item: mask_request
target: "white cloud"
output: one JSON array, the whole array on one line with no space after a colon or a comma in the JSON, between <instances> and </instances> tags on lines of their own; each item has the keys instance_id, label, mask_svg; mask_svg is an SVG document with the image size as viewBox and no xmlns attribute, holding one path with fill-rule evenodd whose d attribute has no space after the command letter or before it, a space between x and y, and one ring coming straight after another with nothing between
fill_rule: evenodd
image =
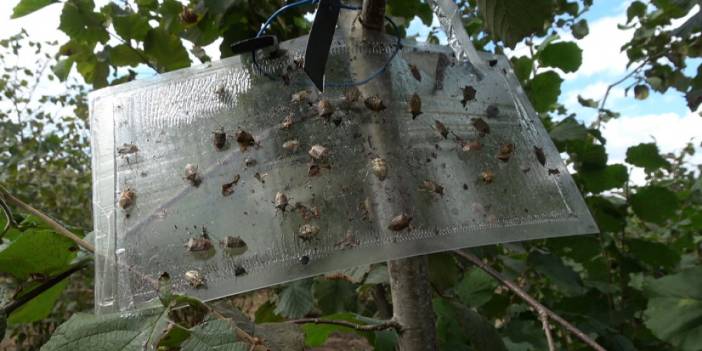
<instances>
[{"instance_id":1,"label":"white cloud","mask_svg":"<svg viewBox=\"0 0 702 351\"><path fill-rule=\"evenodd\" d=\"M632 30L620 30L617 25L626 22L624 14L611 17L605 17L589 23L590 30L590 34L584 38L577 41L580 47L583 51L583 60L582 65L578 71L568 78L574 78L578 76L591 76L598 73L619 74L625 72L628 59L625 53L621 51L621 47L630 40L633 34ZM568 35L568 38L564 37L564 40L573 40L572 36Z\"/></svg>"},{"instance_id":2,"label":"white cloud","mask_svg":"<svg viewBox=\"0 0 702 351\"><path fill-rule=\"evenodd\" d=\"M699 146L702 139L702 117L695 113L690 113L684 116L673 113L666 113L658 115L624 116L610 121L603 126L603 136L608 140L606 145L609 155L609 160L613 163L620 163L625 161L627 148L642 143L656 141L661 153L678 152L687 145L690 141ZM633 183L642 185L644 178L643 171L636 169L631 176ZM688 161L693 164L702 164L702 156L699 152Z\"/></svg>"}]
</instances>

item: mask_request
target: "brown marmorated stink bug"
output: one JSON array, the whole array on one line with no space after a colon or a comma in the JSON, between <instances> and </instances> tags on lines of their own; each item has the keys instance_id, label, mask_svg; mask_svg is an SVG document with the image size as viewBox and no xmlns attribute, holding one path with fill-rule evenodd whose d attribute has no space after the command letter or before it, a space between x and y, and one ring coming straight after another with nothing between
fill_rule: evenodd
<instances>
[{"instance_id":1,"label":"brown marmorated stink bug","mask_svg":"<svg viewBox=\"0 0 702 351\"><path fill-rule=\"evenodd\" d=\"M318 235L321 229L317 226L312 224L303 224L299 229L298 233L298 237L306 241L310 240Z\"/></svg>"},{"instance_id":2,"label":"brown marmorated stink bug","mask_svg":"<svg viewBox=\"0 0 702 351\"><path fill-rule=\"evenodd\" d=\"M293 114L289 114L284 118L282 123L280 129L288 129L292 126L294 122L294 118Z\"/></svg>"},{"instance_id":3,"label":"brown marmorated stink bug","mask_svg":"<svg viewBox=\"0 0 702 351\"><path fill-rule=\"evenodd\" d=\"M222 185L221 192L223 196L228 196L234 193L234 188L238 183L240 179L240 175L238 174L237 173L232 181L233 182L226 183Z\"/></svg>"},{"instance_id":4,"label":"brown marmorated stink bug","mask_svg":"<svg viewBox=\"0 0 702 351\"><path fill-rule=\"evenodd\" d=\"M401 231L409 227L412 217L404 213L398 215L391 219L389 226L388 224L388 229L392 230L393 231Z\"/></svg>"},{"instance_id":5,"label":"brown marmorated stink bug","mask_svg":"<svg viewBox=\"0 0 702 351\"><path fill-rule=\"evenodd\" d=\"M417 66L413 64L409 64L410 71L412 75L416 80L421 82L422 79L421 74Z\"/></svg>"},{"instance_id":6,"label":"brown marmorated stink bug","mask_svg":"<svg viewBox=\"0 0 702 351\"><path fill-rule=\"evenodd\" d=\"M421 114L422 114L422 104L420 96L416 93L414 93L410 98L408 103L409 107L409 111L412 115L413 120L414 119Z\"/></svg>"},{"instance_id":7,"label":"brown marmorated stink bug","mask_svg":"<svg viewBox=\"0 0 702 351\"><path fill-rule=\"evenodd\" d=\"M386 162L384 159L378 157L371 160L371 169L373 173L379 180L383 181L387 177L388 169Z\"/></svg>"},{"instance_id":8,"label":"brown marmorated stink bug","mask_svg":"<svg viewBox=\"0 0 702 351\"><path fill-rule=\"evenodd\" d=\"M319 116L325 119L329 119L329 118L334 112L334 108L330 101L327 99L321 99L318 103L317 107Z\"/></svg>"},{"instance_id":9,"label":"brown marmorated stink bug","mask_svg":"<svg viewBox=\"0 0 702 351\"><path fill-rule=\"evenodd\" d=\"M198 172L198 167L194 165L190 164L187 164L185 168L185 179L192 185L196 187L197 187L201 184L202 180L202 179Z\"/></svg>"},{"instance_id":10,"label":"brown marmorated stink bug","mask_svg":"<svg viewBox=\"0 0 702 351\"><path fill-rule=\"evenodd\" d=\"M472 120L472 124L473 126L477 131L480 137L484 137L486 135L490 133L490 128L487 122L480 118L477 118Z\"/></svg>"},{"instance_id":11,"label":"brown marmorated stink bug","mask_svg":"<svg viewBox=\"0 0 702 351\"><path fill-rule=\"evenodd\" d=\"M184 273L184 275L185 279L191 287L196 288L201 288L205 287L205 279L204 277L199 271L195 270L191 270Z\"/></svg>"},{"instance_id":12,"label":"brown marmorated stink bug","mask_svg":"<svg viewBox=\"0 0 702 351\"><path fill-rule=\"evenodd\" d=\"M441 122L437 120L435 120L435 122L434 127L439 134L445 139L446 139L449 133L449 131L447 127Z\"/></svg>"},{"instance_id":13,"label":"brown marmorated stink bug","mask_svg":"<svg viewBox=\"0 0 702 351\"><path fill-rule=\"evenodd\" d=\"M199 252L206 251L210 250L213 246L211 240L204 230L202 236L198 238L190 238L185 245L188 251L193 252Z\"/></svg>"},{"instance_id":14,"label":"brown marmorated stink bug","mask_svg":"<svg viewBox=\"0 0 702 351\"><path fill-rule=\"evenodd\" d=\"M544 166L546 165L546 158L543 149L539 147L535 146L533 147L536 158L541 165Z\"/></svg>"},{"instance_id":15,"label":"brown marmorated stink bug","mask_svg":"<svg viewBox=\"0 0 702 351\"><path fill-rule=\"evenodd\" d=\"M325 147L321 145L317 144L315 144L309 149L308 153L312 159L313 159L317 161L321 161L327 158L329 154L329 150Z\"/></svg>"},{"instance_id":16,"label":"brown marmorated stink bug","mask_svg":"<svg viewBox=\"0 0 702 351\"><path fill-rule=\"evenodd\" d=\"M364 102L365 106L372 111L377 112L379 112L387 108L386 107L383 101L379 96L375 95L376 96L371 96L365 99Z\"/></svg>"},{"instance_id":17,"label":"brown marmorated stink bug","mask_svg":"<svg viewBox=\"0 0 702 351\"><path fill-rule=\"evenodd\" d=\"M132 188L128 187L121 192L120 195L118 203L121 208L126 210L127 209L133 206L134 203L136 198L136 194L134 190Z\"/></svg>"},{"instance_id":18,"label":"brown marmorated stink bug","mask_svg":"<svg viewBox=\"0 0 702 351\"><path fill-rule=\"evenodd\" d=\"M493 182L495 176L493 172L490 170L486 170L481 173L481 177L483 181L485 184L489 184Z\"/></svg>"},{"instance_id":19,"label":"brown marmorated stink bug","mask_svg":"<svg viewBox=\"0 0 702 351\"><path fill-rule=\"evenodd\" d=\"M213 132L213 144L217 150L222 150L225 148L227 139L227 135L224 130L224 128L220 128L220 129Z\"/></svg>"},{"instance_id":20,"label":"brown marmorated stink bug","mask_svg":"<svg viewBox=\"0 0 702 351\"><path fill-rule=\"evenodd\" d=\"M421 188L427 191L438 194L441 196L445 195L444 194L444 187L431 180L424 180L422 183Z\"/></svg>"},{"instance_id":21,"label":"brown marmorated stink bug","mask_svg":"<svg viewBox=\"0 0 702 351\"><path fill-rule=\"evenodd\" d=\"M236 140L238 144L239 144L242 151L246 151L248 147L256 145L255 144L255 140L253 136L248 132L241 129L238 129L235 134Z\"/></svg>"},{"instance_id":22,"label":"brown marmorated stink bug","mask_svg":"<svg viewBox=\"0 0 702 351\"><path fill-rule=\"evenodd\" d=\"M500 160L504 162L507 162L510 158L514 150L514 144L510 143L505 143L500 146L498 155L495 157Z\"/></svg>"},{"instance_id":23,"label":"brown marmorated stink bug","mask_svg":"<svg viewBox=\"0 0 702 351\"><path fill-rule=\"evenodd\" d=\"M220 245L226 248L232 249L233 248L242 248L246 246L246 245L245 241L238 236L228 236L221 240L220 241Z\"/></svg>"},{"instance_id":24,"label":"brown marmorated stink bug","mask_svg":"<svg viewBox=\"0 0 702 351\"><path fill-rule=\"evenodd\" d=\"M274 203L276 209L282 211L280 212L285 212L289 204L287 196L283 193L281 192L277 192L275 196Z\"/></svg>"},{"instance_id":25,"label":"brown marmorated stink bug","mask_svg":"<svg viewBox=\"0 0 702 351\"><path fill-rule=\"evenodd\" d=\"M477 92L476 89L471 86L465 86L462 90L463 94L463 98L461 102L464 108L468 102L474 100Z\"/></svg>"}]
</instances>

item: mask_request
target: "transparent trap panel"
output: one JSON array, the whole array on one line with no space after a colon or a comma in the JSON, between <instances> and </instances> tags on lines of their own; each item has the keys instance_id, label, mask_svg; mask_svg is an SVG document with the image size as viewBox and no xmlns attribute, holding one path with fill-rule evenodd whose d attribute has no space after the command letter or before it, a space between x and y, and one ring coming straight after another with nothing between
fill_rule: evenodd
<instances>
[{"instance_id":1,"label":"transparent trap panel","mask_svg":"<svg viewBox=\"0 0 702 351\"><path fill-rule=\"evenodd\" d=\"M175 290L208 300L347 267L446 250L504 242L597 232L597 229L559 155L518 84L506 58L485 56L491 67L477 75L470 64L457 62L448 48L405 43L384 74L366 86L355 88L328 88L319 94L301 69L306 37L284 43L280 52L262 54L257 61L264 75L252 66L250 54L98 91L91 95L96 241L98 246L96 304L98 312L134 309L156 297L154 282L163 271L171 274ZM392 36L361 40L345 39L341 33L335 37L327 69L327 82L360 80L383 65L396 48Z\"/></svg>"}]
</instances>

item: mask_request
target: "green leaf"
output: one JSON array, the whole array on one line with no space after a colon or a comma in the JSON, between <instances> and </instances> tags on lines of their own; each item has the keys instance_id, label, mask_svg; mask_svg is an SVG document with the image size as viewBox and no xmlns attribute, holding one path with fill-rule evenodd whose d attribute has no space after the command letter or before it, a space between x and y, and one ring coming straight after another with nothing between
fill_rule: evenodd
<instances>
[{"instance_id":1,"label":"green leaf","mask_svg":"<svg viewBox=\"0 0 702 351\"><path fill-rule=\"evenodd\" d=\"M631 206L635 214L642 220L659 224L663 224L671 217L675 214L679 206L678 199L674 193L666 188L653 185L641 188L630 199Z\"/></svg>"},{"instance_id":2,"label":"green leaf","mask_svg":"<svg viewBox=\"0 0 702 351\"><path fill-rule=\"evenodd\" d=\"M67 280L64 280L42 293L11 313L8 319L9 325L14 325L26 323L30 323L47 318L52 311L56 302L64 291L67 284ZM34 287L28 287L24 290L29 291Z\"/></svg>"},{"instance_id":3,"label":"green leaf","mask_svg":"<svg viewBox=\"0 0 702 351\"><path fill-rule=\"evenodd\" d=\"M190 66L190 59L187 52L183 46L180 38L177 36L168 32L161 28L156 28L149 30L144 43L144 52L151 60L154 65L159 68L160 72L173 70Z\"/></svg>"},{"instance_id":4,"label":"green leaf","mask_svg":"<svg viewBox=\"0 0 702 351\"><path fill-rule=\"evenodd\" d=\"M568 117L563 120L553 127L549 133L550 137L557 142L564 142L574 140L580 140L585 139L588 133L587 129L579 122L573 117Z\"/></svg>"},{"instance_id":5,"label":"green leaf","mask_svg":"<svg viewBox=\"0 0 702 351\"><path fill-rule=\"evenodd\" d=\"M660 168L670 168L670 163L660 155L658 147L655 143L642 143L636 146L628 147L626 155L626 162L635 166L644 168L646 172L650 173Z\"/></svg>"},{"instance_id":6,"label":"green leaf","mask_svg":"<svg viewBox=\"0 0 702 351\"><path fill-rule=\"evenodd\" d=\"M313 283L312 279L305 279L290 283L279 293L275 313L288 318L300 318L306 315L314 306L314 300L311 289Z\"/></svg>"},{"instance_id":7,"label":"green leaf","mask_svg":"<svg viewBox=\"0 0 702 351\"><path fill-rule=\"evenodd\" d=\"M53 73L62 81L65 81L70 73L74 63L74 59L69 58L58 60L56 64L52 68Z\"/></svg>"},{"instance_id":8,"label":"green leaf","mask_svg":"<svg viewBox=\"0 0 702 351\"><path fill-rule=\"evenodd\" d=\"M637 259L649 265L655 269L672 269L677 266L681 259L680 255L666 244L656 242L642 239L627 239L625 242L629 249L629 253Z\"/></svg>"},{"instance_id":9,"label":"green leaf","mask_svg":"<svg viewBox=\"0 0 702 351\"><path fill-rule=\"evenodd\" d=\"M679 273L663 277L659 279L646 279L644 285L644 294L649 298L647 308L644 313L645 324L657 337L668 342L681 351L697 351L702 350L702 304L702 267L699 266Z\"/></svg>"},{"instance_id":10,"label":"green leaf","mask_svg":"<svg viewBox=\"0 0 702 351\"><path fill-rule=\"evenodd\" d=\"M556 72L552 71L546 71L535 76L528 84L526 88L526 91L532 102L535 110L538 112L546 112L554 108L555 105L561 92L560 88L562 80Z\"/></svg>"},{"instance_id":11,"label":"green leaf","mask_svg":"<svg viewBox=\"0 0 702 351\"><path fill-rule=\"evenodd\" d=\"M565 72L576 72L582 63L582 51L575 42L558 42L556 43L552 43L546 46L539 54L539 61L543 66L559 68Z\"/></svg>"},{"instance_id":12,"label":"green leaf","mask_svg":"<svg viewBox=\"0 0 702 351\"><path fill-rule=\"evenodd\" d=\"M128 66L135 67L141 63L142 63L142 58L139 54L138 49L130 47L126 44L121 44L114 47L109 48L109 52L110 58L111 63L116 66Z\"/></svg>"},{"instance_id":13,"label":"green leaf","mask_svg":"<svg viewBox=\"0 0 702 351\"><path fill-rule=\"evenodd\" d=\"M247 342L238 341L236 335L228 321L216 319L203 322L190 330L190 337L180 345L180 351L247 351L251 348Z\"/></svg>"},{"instance_id":14,"label":"green leaf","mask_svg":"<svg viewBox=\"0 0 702 351\"><path fill-rule=\"evenodd\" d=\"M69 351L80 350L103 351L141 351L154 348L152 334L159 335L162 331L156 330L158 325L162 325L167 319L167 310L160 307L141 311L128 315L117 313L101 315L95 315L91 313L76 313L67 321L57 328L49 340L40 350L45 351Z\"/></svg>"},{"instance_id":15,"label":"green leaf","mask_svg":"<svg viewBox=\"0 0 702 351\"><path fill-rule=\"evenodd\" d=\"M594 194L598 194L605 191L618 188L622 188L628 180L628 170L624 165L618 164L613 164L601 169L593 169L589 168L580 170L576 176L577 180L583 185L583 190Z\"/></svg>"},{"instance_id":16,"label":"green leaf","mask_svg":"<svg viewBox=\"0 0 702 351\"><path fill-rule=\"evenodd\" d=\"M275 313L276 306L269 301L267 301L259 307L256 311L255 316L255 321L257 324L264 323L271 323L280 322L286 319Z\"/></svg>"},{"instance_id":17,"label":"green leaf","mask_svg":"<svg viewBox=\"0 0 702 351\"><path fill-rule=\"evenodd\" d=\"M455 291L461 302L467 306L475 307L479 307L488 302L494 294L497 287L497 284L495 280L482 270L475 268L473 268L463 274L463 279L455 286Z\"/></svg>"},{"instance_id":18,"label":"green leaf","mask_svg":"<svg viewBox=\"0 0 702 351\"><path fill-rule=\"evenodd\" d=\"M426 26L431 26L433 14L431 9L427 3L414 0L409 1L405 0L387 0L387 9L389 14L393 16L403 17L409 21L416 16L418 16Z\"/></svg>"},{"instance_id":19,"label":"green leaf","mask_svg":"<svg viewBox=\"0 0 702 351\"><path fill-rule=\"evenodd\" d=\"M573 35L576 39L582 39L588 35L589 33L589 28L587 20L583 19L581 19L572 25L571 28Z\"/></svg>"},{"instance_id":20,"label":"green leaf","mask_svg":"<svg viewBox=\"0 0 702 351\"><path fill-rule=\"evenodd\" d=\"M0 271L11 274L16 278L20 280L26 280L33 273L38 273L46 275L51 275L62 271L67 268L72 259L75 257L75 253L70 250L75 244L71 241L61 236L50 230L38 229L25 230L17 239L13 241L0 252Z\"/></svg>"},{"instance_id":21,"label":"green leaf","mask_svg":"<svg viewBox=\"0 0 702 351\"><path fill-rule=\"evenodd\" d=\"M330 314L345 311L352 311L356 309L357 299L356 293L355 291L357 286L343 279L320 279L314 282L314 295L317 301L317 303L323 314Z\"/></svg>"},{"instance_id":22,"label":"green leaf","mask_svg":"<svg viewBox=\"0 0 702 351\"><path fill-rule=\"evenodd\" d=\"M580 171L588 171L605 169L607 165L608 156L603 145L588 143L581 143L575 151L575 157L579 164L578 167Z\"/></svg>"},{"instance_id":23,"label":"green leaf","mask_svg":"<svg viewBox=\"0 0 702 351\"><path fill-rule=\"evenodd\" d=\"M440 253L436 254L428 255L429 269L429 278L431 283L439 290L445 290L455 285L461 277L461 273L453 255L449 253Z\"/></svg>"},{"instance_id":24,"label":"green leaf","mask_svg":"<svg viewBox=\"0 0 702 351\"><path fill-rule=\"evenodd\" d=\"M58 0L20 0L20 2L14 7L13 12L11 16L12 19L19 18L36 11L44 7L54 3L58 3Z\"/></svg>"},{"instance_id":25,"label":"green leaf","mask_svg":"<svg viewBox=\"0 0 702 351\"><path fill-rule=\"evenodd\" d=\"M92 0L69 0L64 5L60 18L60 23L59 28L73 40L84 43L90 44L94 44L98 42L104 43L109 39L109 35L104 26L105 17L101 14L93 11L95 6Z\"/></svg>"},{"instance_id":26,"label":"green leaf","mask_svg":"<svg viewBox=\"0 0 702 351\"><path fill-rule=\"evenodd\" d=\"M643 17L646 13L646 5L640 1L635 1L631 3L627 9L627 23L631 22L635 17Z\"/></svg>"},{"instance_id":27,"label":"green leaf","mask_svg":"<svg viewBox=\"0 0 702 351\"><path fill-rule=\"evenodd\" d=\"M136 13L132 13L133 14L116 15L112 17L113 24L118 35L127 40L133 39L139 41L144 41L151 27L148 22L148 18Z\"/></svg>"},{"instance_id":28,"label":"green leaf","mask_svg":"<svg viewBox=\"0 0 702 351\"><path fill-rule=\"evenodd\" d=\"M529 79L532 72L533 66L533 60L526 56L522 56L518 58L512 58L511 61L515 74L519 80L523 83Z\"/></svg>"},{"instance_id":29,"label":"green leaf","mask_svg":"<svg viewBox=\"0 0 702 351\"><path fill-rule=\"evenodd\" d=\"M538 272L544 275L564 293L568 296L573 296L582 295L585 291L580 276L570 267L564 264L561 258L551 254L534 251L529 254L527 262Z\"/></svg>"},{"instance_id":30,"label":"green leaf","mask_svg":"<svg viewBox=\"0 0 702 351\"><path fill-rule=\"evenodd\" d=\"M599 103L600 102L593 99L583 98L582 96L578 95L577 97L578 101L582 106L592 108L598 108Z\"/></svg>"},{"instance_id":31,"label":"green leaf","mask_svg":"<svg viewBox=\"0 0 702 351\"><path fill-rule=\"evenodd\" d=\"M511 47L528 35L542 32L547 22L551 20L553 16L553 1L549 0L534 0L529 2L528 6L519 1L509 0L478 0L477 2L480 14L485 22L487 30L496 38L502 40L506 46Z\"/></svg>"},{"instance_id":32,"label":"green leaf","mask_svg":"<svg viewBox=\"0 0 702 351\"><path fill-rule=\"evenodd\" d=\"M618 204L613 200L599 196L587 197L586 201L590 210L596 221L600 230L604 232L615 233L623 231L627 224L626 215L627 217L626 203Z\"/></svg>"}]
</instances>

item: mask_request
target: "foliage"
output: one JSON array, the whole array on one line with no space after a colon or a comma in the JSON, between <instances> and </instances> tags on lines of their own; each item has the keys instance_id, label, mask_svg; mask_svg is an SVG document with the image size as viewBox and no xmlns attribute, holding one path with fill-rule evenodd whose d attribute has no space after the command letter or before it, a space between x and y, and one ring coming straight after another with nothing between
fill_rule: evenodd
<instances>
[{"instance_id":1,"label":"foliage","mask_svg":"<svg viewBox=\"0 0 702 351\"><path fill-rule=\"evenodd\" d=\"M588 34L588 23L580 16L590 8L591 0L537 0L525 7L522 0L467 0L457 2L466 19L464 26L478 48L500 51L521 42L529 48L529 55L511 58L513 67L558 149L563 153L602 233L596 236L553 239L475 249L475 253L610 350L700 350L702 239L702 179L687 159L696 151L692 144L677 154L661 154L655 142L630 146L624 165L610 162L600 128L619 114L606 108L606 99L577 98L583 106L594 109L600 117L587 127L558 103L565 74L579 70L583 54L577 43L563 40L558 33L570 33L579 40ZM51 45L28 42L23 33L1 42L3 63L0 90L10 103L0 105L0 181L14 194L79 230L90 228L90 182L85 85L71 82L72 72L80 74L84 83L96 88L135 79L137 71L164 72L211 60L201 49L221 38L222 58L230 55L229 44L254 35L267 16L284 3L280 0L254 2L193 0L185 4L175 0L144 0L110 3L97 9L92 0L65 0L60 7L60 28L70 39L60 45L58 58L40 54L36 72L23 63L9 64L21 49L42 52ZM525 303L500 286L485 273L446 253L430 256L430 279L436 294L433 302L439 340L444 349L546 350L540 321ZM624 47L633 72L623 80L639 101L654 93L674 89L685 94L693 111L702 101L702 76L686 70L689 60L700 56L701 15L695 15L675 29L670 22L686 15L695 2L688 0L632 1L623 28L634 28L634 36ZM164 299L165 305L131 317L76 314L56 331L44 350L123 346L141 349L145 345L187 349L241 348L242 344L224 320L205 320L190 326L172 317L174 299ZM290 283L273 289L272 298L249 308L257 323L274 323L307 316L349 321L362 325L377 324L388 283L384 265L375 265ZM73 246L32 217L14 211L19 226L10 230L0 248L0 270L15 288L30 290L42 283L36 279L66 271L75 255ZM309 324L304 327L306 347L323 346L333 332L357 333L378 349L393 350L398 335L392 331L359 332L343 326ZM10 324L45 318L60 296L64 283L8 315ZM312 7L302 7L275 20L270 30L284 40L307 32L309 24L302 15ZM404 27L416 14L427 26L432 18L424 1L388 1L389 15L404 18ZM41 78L66 80L66 92L38 97L33 87ZM13 17L25 16L56 1L23 0L14 8ZM585 346L554 329L558 349L581 350ZM645 184L632 184L628 175L637 168L646 172ZM197 308L202 303L177 296L176 301ZM0 328L6 321L4 310L0 312ZM34 251L46 249L38 258Z\"/></svg>"}]
</instances>

